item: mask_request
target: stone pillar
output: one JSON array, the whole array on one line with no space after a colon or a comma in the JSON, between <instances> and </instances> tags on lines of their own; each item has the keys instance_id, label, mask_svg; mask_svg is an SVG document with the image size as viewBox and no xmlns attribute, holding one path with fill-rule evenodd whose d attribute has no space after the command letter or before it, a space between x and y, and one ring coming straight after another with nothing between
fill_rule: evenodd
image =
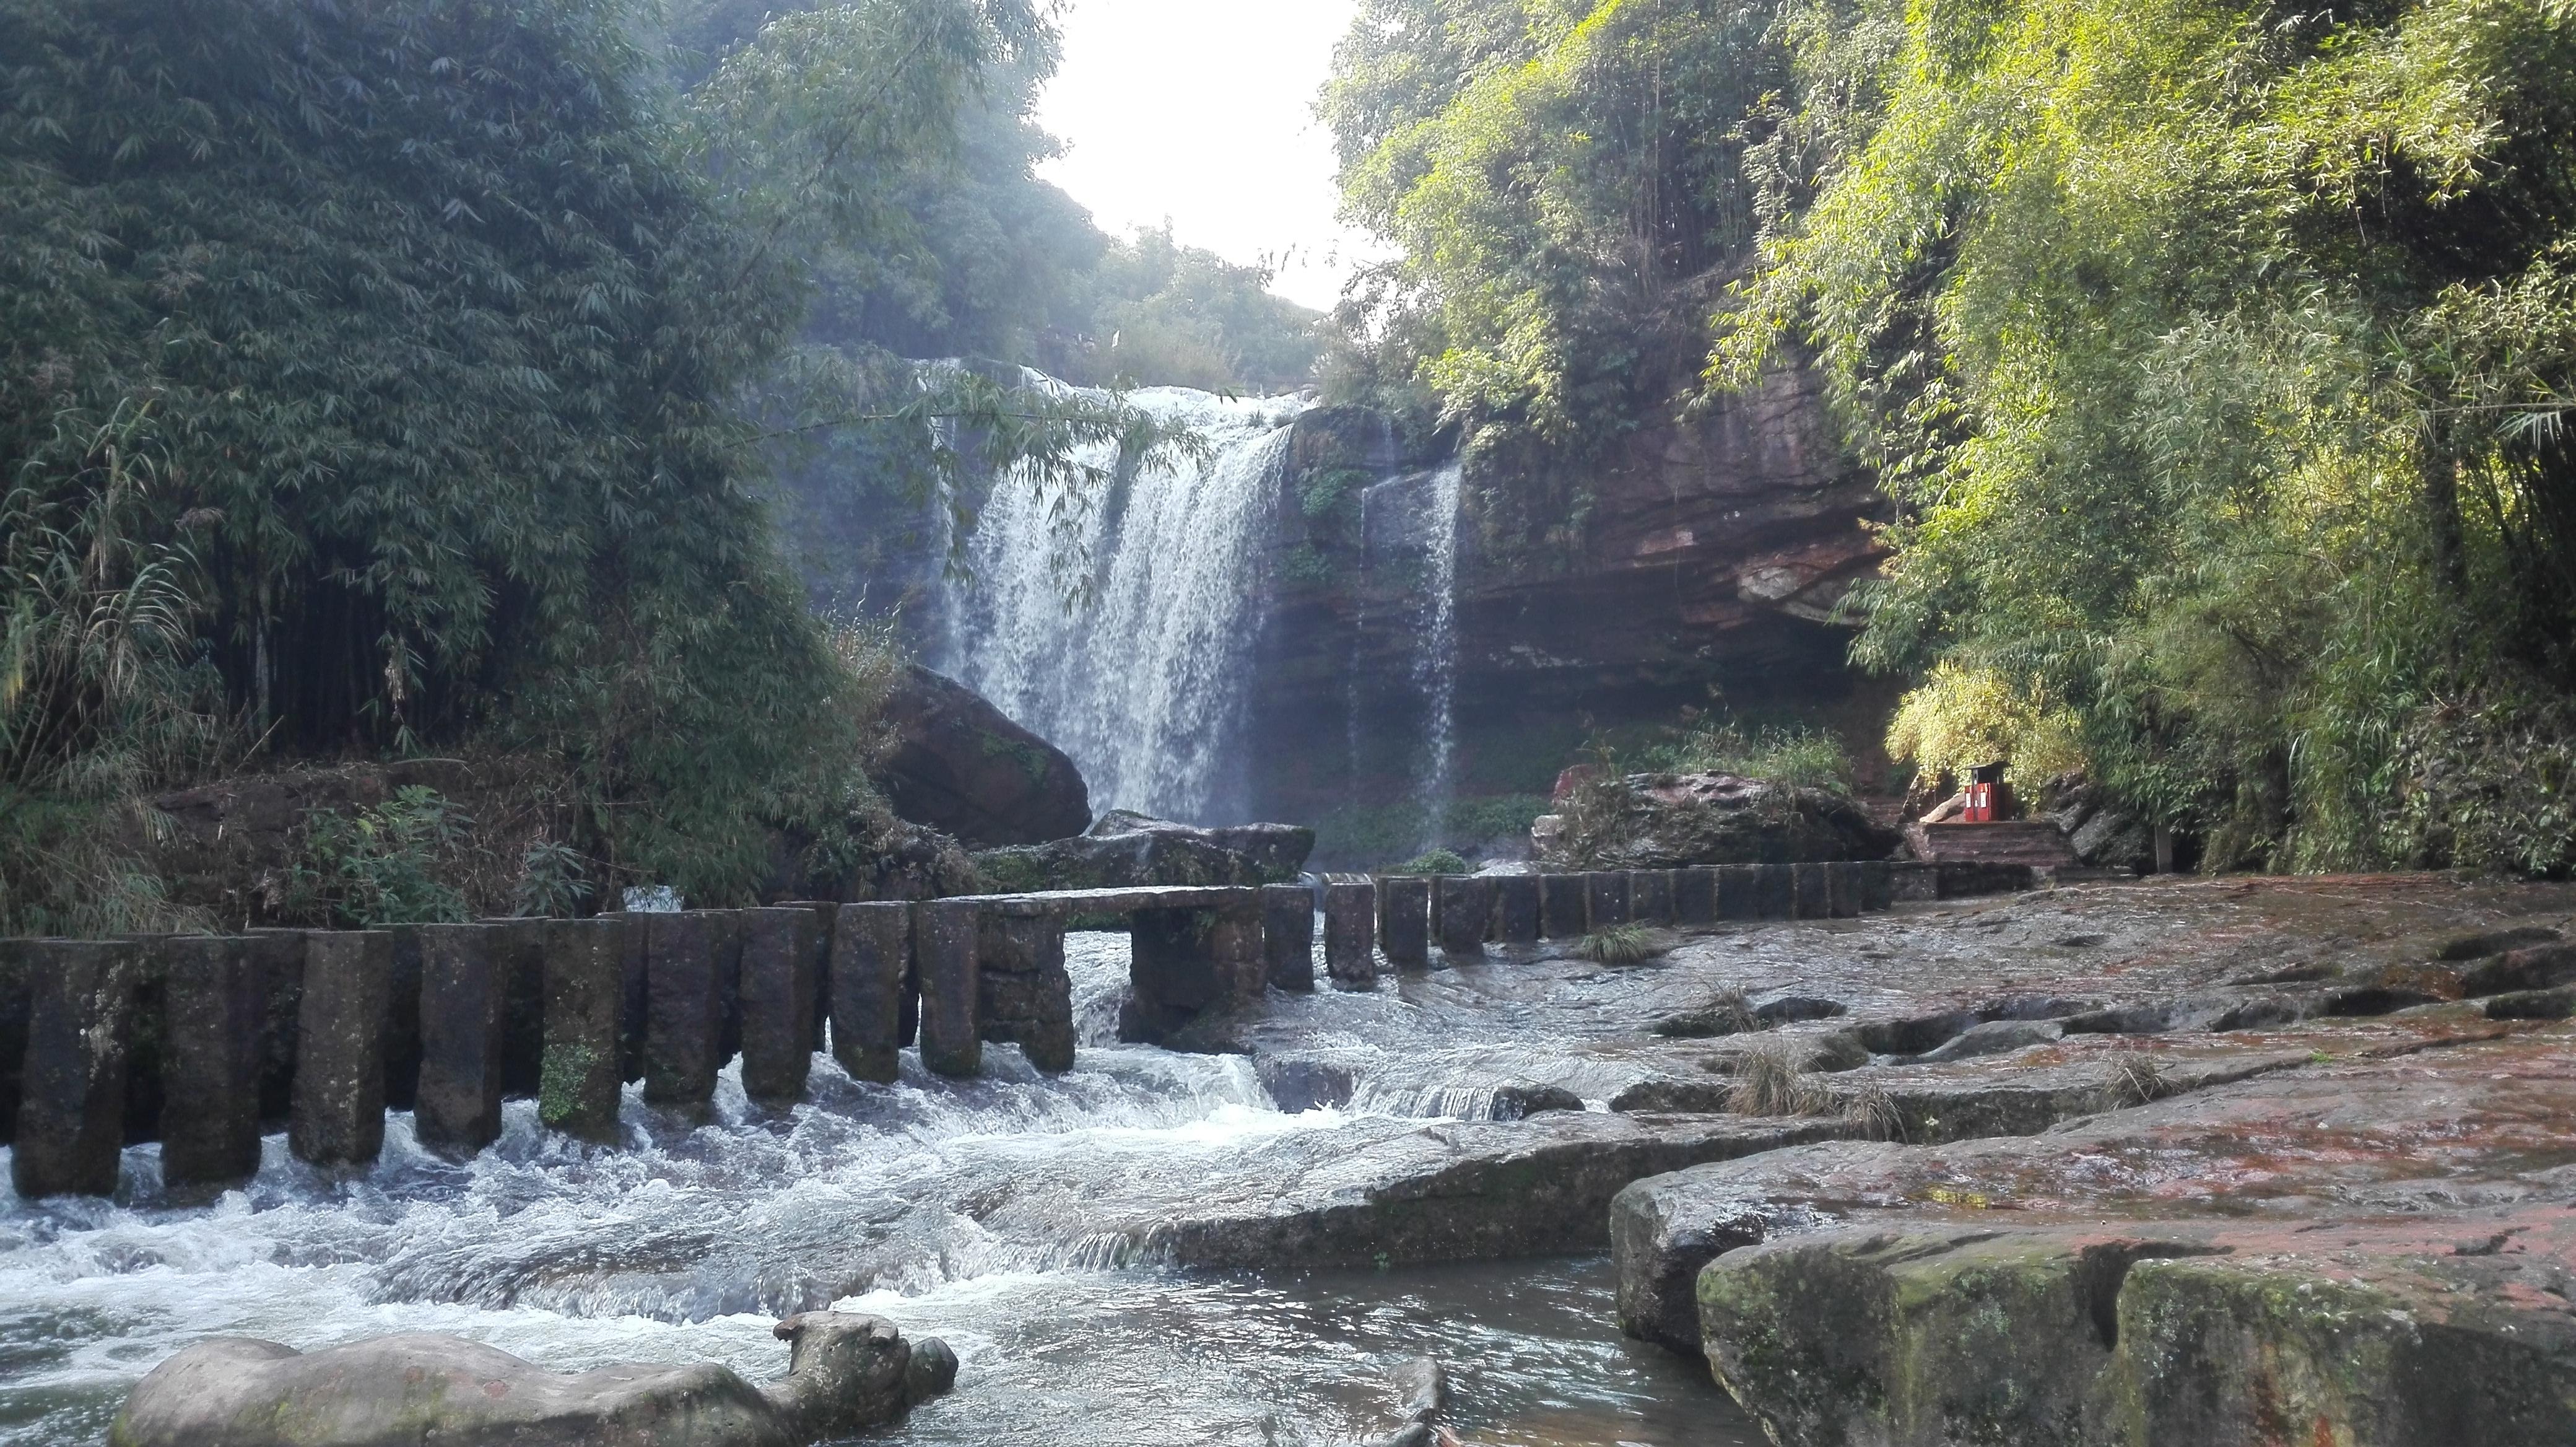
<instances>
[{"instance_id":1,"label":"stone pillar","mask_svg":"<svg viewBox=\"0 0 2576 1447\"><path fill-rule=\"evenodd\" d=\"M709 935L716 980L716 1005L718 1013L718 1041L715 1060L719 1070L740 1053L742 1038L741 994L741 958L743 943L743 916L736 910L705 910L710 922Z\"/></svg>"},{"instance_id":2,"label":"stone pillar","mask_svg":"<svg viewBox=\"0 0 2576 1447\"><path fill-rule=\"evenodd\" d=\"M1827 864L1829 906L1832 917L1839 918L1857 917L1863 910L1864 882L1862 864L1846 861Z\"/></svg>"},{"instance_id":3,"label":"stone pillar","mask_svg":"<svg viewBox=\"0 0 2576 1447\"><path fill-rule=\"evenodd\" d=\"M138 1145L157 1140L163 1097L163 1077L166 1017L165 987L166 962L162 948L171 936L129 936L136 950L132 994L128 1015L123 1116L120 1133L123 1145Z\"/></svg>"},{"instance_id":4,"label":"stone pillar","mask_svg":"<svg viewBox=\"0 0 2576 1447\"><path fill-rule=\"evenodd\" d=\"M1727 865L1716 869L1716 916L1719 921L1751 920L1759 917L1760 865Z\"/></svg>"},{"instance_id":5,"label":"stone pillar","mask_svg":"<svg viewBox=\"0 0 2576 1447\"><path fill-rule=\"evenodd\" d=\"M646 1028L650 1005L649 978L649 915L622 911L600 916L618 923L622 994L620 1013L620 1074L622 1083L640 1083L645 1077Z\"/></svg>"},{"instance_id":6,"label":"stone pillar","mask_svg":"<svg viewBox=\"0 0 2576 1447\"><path fill-rule=\"evenodd\" d=\"M287 1125L291 1115L298 1050L307 931L264 929L248 934L248 956L257 975L264 1009L260 1038L260 1116L263 1132Z\"/></svg>"},{"instance_id":7,"label":"stone pillar","mask_svg":"<svg viewBox=\"0 0 2576 1447\"><path fill-rule=\"evenodd\" d=\"M29 1006L12 1163L13 1186L23 1199L71 1195L112 1196L117 1186L126 1106L127 1063L136 985L141 972L138 948L129 942L43 941L20 944L29 970Z\"/></svg>"},{"instance_id":8,"label":"stone pillar","mask_svg":"<svg viewBox=\"0 0 2576 1447\"><path fill-rule=\"evenodd\" d=\"M1644 870L1629 872L1630 918L1639 923L1651 925L1667 925L1674 922L1671 875L1667 870Z\"/></svg>"},{"instance_id":9,"label":"stone pillar","mask_svg":"<svg viewBox=\"0 0 2576 1447\"><path fill-rule=\"evenodd\" d=\"M1431 881L1420 877L1388 876L1377 881L1382 915L1379 932L1381 947L1389 963L1401 968L1420 968L1428 964Z\"/></svg>"},{"instance_id":10,"label":"stone pillar","mask_svg":"<svg viewBox=\"0 0 2576 1447\"><path fill-rule=\"evenodd\" d=\"M1765 920L1780 920L1795 917L1795 866L1782 864L1756 866L1755 893L1755 918Z\"/></svg>"},{"instance_id":11,"label":"stone pillar","mask_svg":"<svg viewBox=\"0 0 2576 1447\"><path fill-rule=\"evenodd\" d=\"M1868 861L1861 864L1861 898L1863 911L1876 912L1888 910L1893 903L1893 867L1888 861Z\"/></svg>"},{"instance_id":12,"label":"stone pillar","mask_svg":"<svg viewBox=\"0 0 2576 1447\"><path fill-rule=\"evenodd\" d=\"M1132 959L1129 997L1121 1013L1120 1038L1133 1043L1160 1043L1206 1010L1229 1008L1260 999L1265 980L1259 890L1247 887L1228 892L1229 903L1215 908L1137 910L1130 917Z\"/></svg>"},{"instance_id":13,"label":"stone pillar","mask_svg":"<svg viewBox=\"0 0 2576 1447\"><path fill-rule=\"evenodd\" d=\"M542 1084L546 921L510 916L481 922L491 930L492 972L502 1000L502 1086L508 1098L534 1098Z\"/></svg>"},{"instance_id":14,"label":"stone pillar","mask_svg":"<svg viewBox=\"0 0 2576 1447\"><path fill-rule=\"evenodd\" d=\"M1269 985L1295 993L1310 993L1315 987L1313 952L1315 925L1315 901L1313 891L1303 884L1276 884L1262 888L1264 958Z\"/></svg>"},{"instance_id":15,"label":"stone pillar","mask_svg":"<svg viewBox=\"0 0 2576 1447\"><path fill-rule=\"evenodd\" d=\"M645 915L648 943L644 1099L661 1106L697 1107L711 1100L722 1061L717 1052L720 1022L713 917L705 911Z\"/></svg>"},{"instance_id":16,"label":"stone pillar","mask_svg":"<svg viewBox=\"0 0 2576 1447\"><path fill-rule=\"evenodd\" d=\"M1539 876L1520 874L1493 877L1491 882L1496 894L1496 936L1505 945L1530 945L1539 938L1541 923L1541 890Z\"/></svg>"},{"instance_id":17,"label":"stone pillar","mask_svg":"<svg viewBox=\"0 0 2576 1447\"><path fill-rule=\"evenodd\" d=\"M813 996L809 1053L820 1053L826 1049L826 1027L831 1018L831 953L840 904L828 901L796 901L781 907L809 910L815 917L815 948L812 967Z\"/></svg>"},{"instance_id":18,"label":"stone pillar","mask_svg":"<svg viewBox=\"0 0 2576 1447\"><path fill-rule=\"evenodd\" d=\"M1624 872L1593 872L1585 876L1588 899L1589 928L1594 931L1629 922L1632 918L1629 879Z\"/></svg>"},{"instance_id":19,"label":"stone pillar","mask_svg":"<svg viewBox=\"0 0 2576 1447\"><path fill-rule=\"evenodd\" d=\"M1372 881L1328 881L1325 890L1326 961L1328 973L1336 983L1373 987L1377 979L1376 942L1377 887Z\"/></svg>"},{"instance_id":20,"label":"stone pillar","mask_svg":"<svg viewBox=\"0 0 2576 1447\"><path fill-rule=\"evenodd\" d=\"M980 1072L980 1041L975 1014L979 991L977 907L948 901L936 901L920 905L916 920L916 947L920 981L920 1029L922 1061L929 1070L946 1076L971 1076Z\"/></svg>"},{"instance_id":21,"label":"stone pillar","mask_svg":"<svg viewBox=\"0 0 2576 1447\"><path fill-rule=\"evenodd\" d=\"M626 960L632 927L618 916L549 922L546 930L544 1052L539 1104L540 1119L547 1127L595 1144L618 1145Z\"/></svg>"},{"instance_id":22,"label":"stone pillar","mask_svg":"<svg viewBox=\"0 0 2576 1447\"><path fill-rule=\"evenodd\" d=\"M1672 881L1674 917L1677 923L1689 927L1709 926L1718 920L1718 873L1713 867L1695 867L1673 871Z\"/></svg>"},{"instance_id":23,"label":"stone pillar","mask_svg":"<svg viewBox=\"0 0 2576 1447\"><path fill-rule=\"evenodd\" d=\"M815 946L815 915L804 907L748 909L739 913L742 943L739 967L739 1007L743 1084L750 1099L767 1104L789 1104L803 1097L812 1056Z\"/></svg>"},{"instance_id":24,"label":"stone pillar","mask_svg":"<svg viewBox=\"0 0 2576 1447\"><path fill-rule=\"evenodd\" d=\"M1589 876L1581 874L1551 874L1540 877L1542 903L1542 932L1546 938L1559 940L1578 939L1589 931Z\"/></svg>"},{"instance_id":25,"label":"stone pillar","mask_svg":"<svg viewBox=\"0 0 2576 1447\"><path fill-rule=\"evenodd\" d=\"M976 925L976 1026L981 1041L1019 1044L1030 1063L1042 1072L1061 1073L1072 1068L1076 1055L1069 974L1065 962L1066 921L1063 917L983 914Z\"/></svg>"},{"instance_id":26,"label":"stone pillar","mask_svg":"<svg viewBox=\"0 0 2576 1447\"><path fill-rule=\"evenodd\" d=\"M1478 960L1485 956L1484 944L1491 928L1494 905L1492 882L1481 877L1451 876L1438 881L1436 894L1437 934L1443 954L1453 960Z\"/></svg>"},{"instance_id":27,"label":"stone pillar","mask_svg":"<svg viewBox=\"0 0 2576 1447\"><path fill-rule=\"evenodd\" d=\"M1814 919L1831 917L1829 867L1820 863L1803 863L1792 866L1792 917L1798 919Z\"/></svg>"},{"instance_id":28,"label":"stone pillar","mask_svg":"<svg viewBox=\"0 0 2576 1447\"><path fill-rule=\"evenodd\" d=\"M1939 869L1936 864L1914 861L1892 862L1889 867L1891 901L1918 902L1939 899Z\"/></svg>"},{"instance_id":29,"label":"stone pillar","mask_svg":"<svg viewBox=\"0 0 2576 1447\"><path fill-rule=\"evenodd\" d=\"M387 932L316 932L308 936L298 1026L298 1057L289 1130L290 1147L298 1159L325 1168L366 1166L379 1157L383 1132L383 1032L388 1013L393 939Z\"/></svg>"},{"instance_id":30,"label":"stone pillar","mask_svg":"<svg viewBox=\"0 0 2576 1447\"><path fill-rule=\"evenodd\" d=\"M511 1004L507 972L513 968L518 930L492 925L426 925L415 930L422 994L419 1016L422 1052L414 1110L415 1130L423 1147L454 1156L472 1156L500 1138L504 1092L505 1015Z\"/></svg>"},{"instance_id":31,"label":"stone pillar","mask_svg":"<svg viewBox=\"0 0 2576 1447\"><path fill-rule=\"evenodd\" d=\"M182 936L161 945L168 1013L164 1061L165 1098L159 1125L164 1186L176 1192L228 1188L255 1177L261 1158L260 1103L261 1033L266 1011L261 975L250 955L251 941L237 937Z\"/></svg>"},{"instance_id":32,"label":"stone pillar","mask_svg":"<svg viewBox=\"0 0 2576 1447\"><path fill-rule=\"evenodd\" d=\"M390 927L393 938L385 1040L385 1102L388 1110L414 1110L422 1062L423 959L419 925Z\"/></svg>"},{"instance_id":33,"label":"stone pillar","mask_svg":"<svg viewBox=\"0 0 2576 1447\"><path fill-rule=\"evenodd\" d=\"M837 1060L854 1079L890 1085L899 1079L899 1053L913 954L913 907L894 902L839 905L833 939L831 1045Z\"/></svg>"},{"instance_id":34,"label":"stone pillar","mask_svg":"<svg viewBox=\"0 0 2576 1447\"><path fill-rule=\"evenodd\" d=\"M26 1053L31 997L32 961L37 951L37 942L23 939L0 939L0 1146L13 1142L21 1097L22 1069Z\"/></svg>"}]
</instances>

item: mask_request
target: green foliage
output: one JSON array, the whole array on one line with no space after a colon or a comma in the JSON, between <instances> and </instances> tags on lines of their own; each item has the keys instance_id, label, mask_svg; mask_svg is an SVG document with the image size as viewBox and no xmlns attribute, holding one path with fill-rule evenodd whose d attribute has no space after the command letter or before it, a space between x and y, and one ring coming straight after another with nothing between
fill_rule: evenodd
<instances>
[{"instance_id":1,"label":"green foliage","mask_svg":"<svg viewBox=\"0 0 2576 1447\"><path fill-rule=\"evenodd\" d=\"M463 922L469 914L463 895L440 878L441 867L463 841L473 822L428 787L410 786L380 805L351 812L319 809L308 817L297 857L289 867L279 910L281 918L340 928L375 928L389 925Z\"/></svg>"},{"instance_id":2,"label":"green foliage","mask_svg":"<svg viewBox=\"0 0 2576 1447\"><path fill-rule=\"evenodd\" d=\"M1298 544L1287 551L1279 561L1280 578L1293 585L1319 586L1332 584L1337 574L1332 558L1310 542Z\"/></svg>"},{"instance_id":3,"label":"green foliage","mask_svg":"<svg viewBox=\"0 0 2576 1447\"><path fill-rule=\"evenodd\" d=\"M573 847L559 842L540 840L528 848L522 859L516 902L519 916L535 918L569 918L577 915L598 892L587 877L588 861Z\"/></svg>"},{"instance_id":4,"label":"green foliage","mask_svg":"<svg viewBox=\"0 0 2576 1447\"><path fill-rule=\"evenodd\" d=\"M1706 350L1708 305L1753 238L1752 190L1742 178L1740 124L1757 99L1786 81L1784 52L1768 39L1769 4L1719 0L1370 0L1340 52L1322 110L1337 139L1346 214L1394 242L1401 258L1361 285L1344 308L1345 332L1371 339L1371 358L1335 360L1335 394L1381 402L1405 379L1427 385L1447 417L1463 424L1481 476L1511 479L1481 503L1492 545L1542 554L1579 542L1590 498L1583 474L1620 435L1671 415Z\"/></svg>"},{"instance_id":5,"label":"green foliage","mask_svg":"<svg viewBox=\"0 0 2576 1447\"><path fill-rule=\"evenodd\" d=\"M1864 660L1933 676L1916 730L1924 739L2017 733L2016 712L2072 721L2073 745L2138 812L2205 834L2212 867L2330 868L2461 863L2555 873L2569 868L2569 695L2576 671L2576 467L2562 423L2576 399L2576 16L2535 0L2449 0L2290 16L2224 0L2038 0L1950 10L1875 0L1810 0L1783 17L1798 80L1748 155L1769 222L1759 270L1724 312L1719 377L1746 386L1793 344L1818 354L1859 443L1906 507L1891 578L1868 594Z\"/></svg>"},{"instance_id":6,"label":"green foliage","mask_svg":"<svg viewBox=\"0 0 2576 1447\"><path fill-rule=\"evenodd\" d=\"M1388 874L1415 876L1461 875L1474 873L1473 868L1461 855L1446 849L1435 849L1419 855L1402 863L1390 866L1383 871Z\"/></svg>"},{"instance_id":7,"label":"green foliage","mask_svg":"<svg viewBox=\"0 0 2576 1447\"><path fill-rule=\"evenodd\" d=\"M1633 765L1648 772L1677 773L1709 772L1849 794L1855 779L1855 765L1841 739L1829 730L1804 726L1763 725L1750 728L1728 720L1704 720L1673 737L1638 751Z\"/></svg>"}]
</instances>

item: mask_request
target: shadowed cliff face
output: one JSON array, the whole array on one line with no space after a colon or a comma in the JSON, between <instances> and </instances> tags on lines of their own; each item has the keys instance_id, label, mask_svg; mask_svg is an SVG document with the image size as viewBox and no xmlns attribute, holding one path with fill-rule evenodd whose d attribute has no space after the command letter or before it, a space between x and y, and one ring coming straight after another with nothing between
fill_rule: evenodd
<instances>
[{"instance_id":1,"label":"shadowed cliff face","mask_svg":"<svg viewBox=\"0 0 2576 1447\"><path fill-rule=\"evenodd\" d=\"M1453 686L1460 782L1467 793L1542 792L1591 726L1670 717L1718 687L1732 705L1830 714L1853 695L1848 629L1830 620L1852 583L1874 573L1885 555L1868 525L1887 516L1887 502L1833 445L1813 380L1784 374L1758 395L1726 400L1696 418L1639 429L1599 465L1538 468L1506 458L1470 458L1456 528ZM1250 807L1264 817L1305 817L1340 801L1398 798L1423 775L1430 715L1424 642L1432 634L1439 455L1432 446L1405 447L1382 420L1354 409L1326 408L1301 418L1276 504L1248 759Z\"/></svg>"}]
</instances>

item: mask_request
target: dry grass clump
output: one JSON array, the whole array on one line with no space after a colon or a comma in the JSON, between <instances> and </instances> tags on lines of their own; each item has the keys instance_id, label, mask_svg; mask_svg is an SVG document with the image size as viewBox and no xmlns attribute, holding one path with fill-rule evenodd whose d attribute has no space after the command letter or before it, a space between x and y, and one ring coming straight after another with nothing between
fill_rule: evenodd
<instances>
[{"instance_id":1,"label":"dry grass clump","mask_svg":"<svg viewBox=\"0 0 2576 1447\"><path fill-rule=\"evenodd\" d=\"M1806 1074L1804 1052L1795 1042L1775 1038L1759 1041L1736 1056L1729 1101L1730 1110L1738 1114L1773 1117L1825 1115L1836 1107L1830 1090Z\"/></svg>"},{"instance_id":2,"label":"dry grass clump","mask_svg":"<svg viewBox=\"0 0 2576 1447\"><path fill-rule=\"evenodd\" d=\"M1579 958L1606 965L1633 965L1668 954L1673 946L1672 937L1642 924L1626 923L1606 927L1583 936L1575 945L1573 952Z\"/></svg>"},{"instance_id":3,"label":"dry grass clump","mask_svg":"<svg viewBox=\"0 0 2576 1447\"><path fill-rule=\"evenodd\" d=\"M2124 1052L2114 1063L2112 1086L2115 1095L2130 1105L2144 1105L2174 1093L2174 1087L2165 1077L2160 1063L2151 1057L2140 1053Z\"/></svg>"},{"instance_id":4,"label":"dry grass clump","mask_svg":"<svg viewBox=\"0 0 2576 1447\"><path fill-rule=\"evenodd\" d=\"M1842 1119L1856 1127L1864 1139L1883 1141L1903 1141L1906 1135L1902 1114L1893 1097L1882 1087L1867 1084L1842 1099L1838 1113Z\"/></svg>"}]
</instances>

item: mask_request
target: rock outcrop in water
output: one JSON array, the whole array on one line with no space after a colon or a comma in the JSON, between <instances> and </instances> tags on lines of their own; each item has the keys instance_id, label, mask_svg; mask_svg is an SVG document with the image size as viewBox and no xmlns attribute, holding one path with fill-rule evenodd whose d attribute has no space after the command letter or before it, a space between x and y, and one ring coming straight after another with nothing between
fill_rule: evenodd
<instances>
[{"instance_id":1,"label":"rock outcrop in water","mask_svg":"<svg viewBox=\"0 0 2576 1447\"><path fill-rule=\"evenodd\" d=\"M781 1321L775 1334L792 1344L790 1374L769 1388L756 1387L723 1366L615 1367L577 1375L551 1374L507 1353L461 1338L430 1335L384 1337L311 1353L238 1337L201 1342L164 1362L136 1388L110 1434L113 1447L396 1447L428 1441L450 1447L795 1447L874 1431L951 1388L957 1367L953 1353L935 1337L908 1344L891 1324L869 1316L817 1311Z\"/></svg>"},{"instance_id":2,"label":"rock outcrop in water","mask_svg":"<svg viewBox=\"0 0 2576 1447\"><path fill-rule=\"evenodd\" d=\"M1080 835L1092 821L1088 789L1076 762L1048 741L1016 723L973 689L916 664L907 668L887 700L884 718L898 741L880 770L888 801L902 819L942 830L973 849L1029 845Z\"/></svg>"},{"instance_id":3,"label":"rock outcrop in water","mask_svg":"<svg viewBox=\"0 0 2576 1447\"><path fill-rule=\"evenodd\" d=\"M1270 823L1209 829L1161 820L1129 811L1113 810L1081 836L1035 846L985 851L974 857L990 888L1000 892L1163 886L1245 886L1291 881L1297 878L1315 844L1312 829Z\"/></svg>"},{"instance_id":4,"label":"rock outcrop in water","mask_svg":"<svg viewBox=\"0 0 2576 1447\"><path fill-rule=\"evenodd\" d=\"M1589 870L1663 869L1716 864L1817 862L1886 859L1902 839L1847 796L1824 790L1709 773L1629 776L1623 780L1588 778L1576 770L1559 791L1556 813L1541 817L1533 828L1533 852L1549 865Z\"/></svg>"}]
</instances>

